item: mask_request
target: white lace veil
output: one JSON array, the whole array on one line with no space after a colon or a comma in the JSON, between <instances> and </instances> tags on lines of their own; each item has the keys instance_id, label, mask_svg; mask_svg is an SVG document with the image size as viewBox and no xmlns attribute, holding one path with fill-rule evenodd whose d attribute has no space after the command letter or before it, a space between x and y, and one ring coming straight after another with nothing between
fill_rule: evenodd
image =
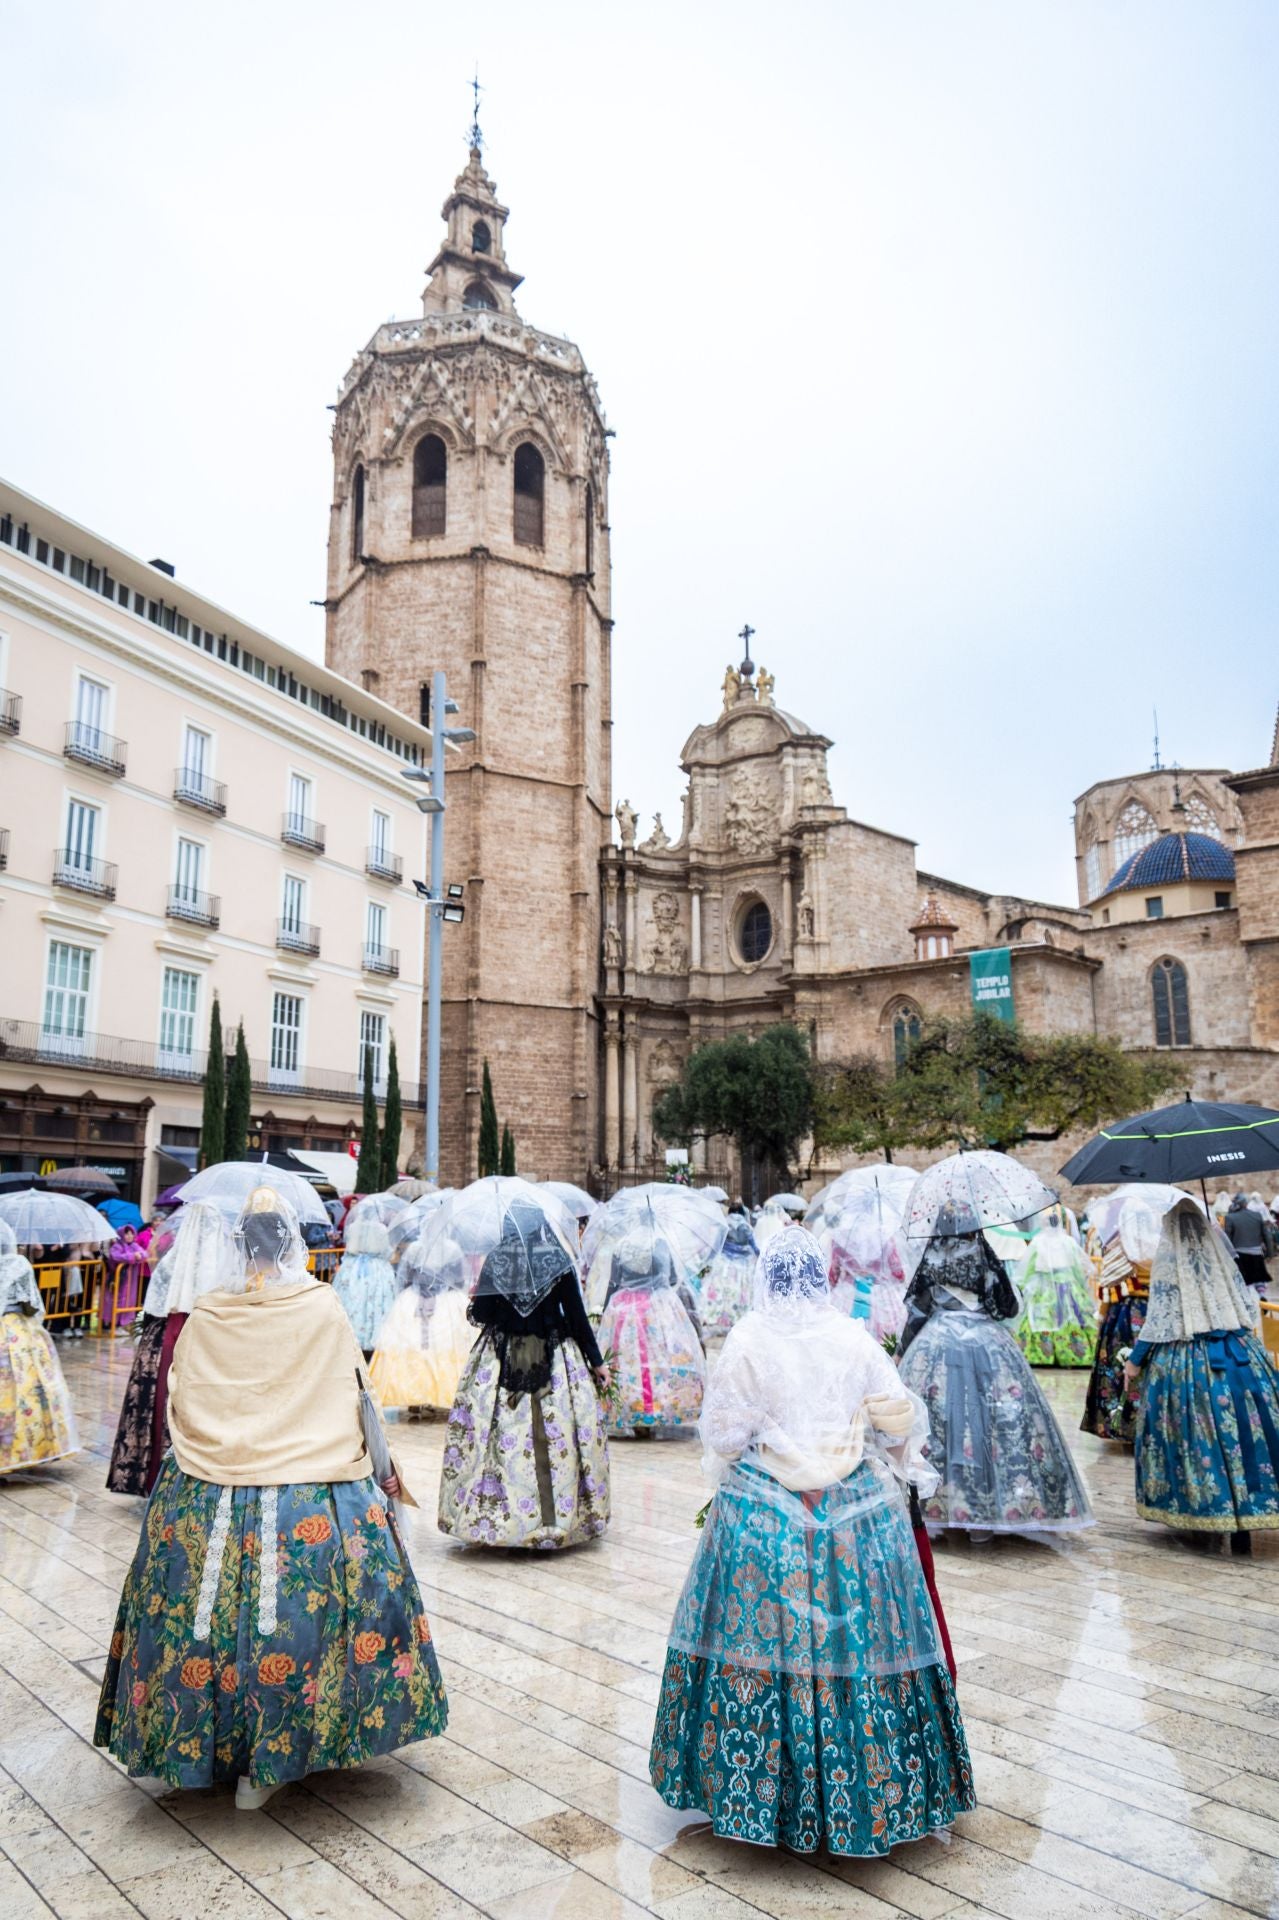
<instances>
[{"instance_id":1,"label":"white lace veil","mask_svg":"<svg viewBox=\"0 0 1279 1920\"><path fill-rule=\"evenodd\" d=\"M190 1313L197 1299L204 1293L227 1288L236 1280L236 1247L222 1210L211 1202L197 1202L185 1204L179 1221L173 1245L160 1265L167 1268L167 1291L164 1308L168 1313Z\"/></svg>"},{"instance_id":2,"label":"white lace veil","mask_svg":"<svg viewBox=\"0 0 1279 1920\"><path fill-rule=\"evenodd\" d=\"M1152 1263L1148 1310L1139 1338L1150 1345L1185 1341L1210 1331L1254 1331L1259 1317L1258 1303L1240 1278L1235 1263L1192 1199L1179 1201L1164 1217L1161 1236Z\"/></svg>"},{"instance_id":3,"label":"white lace veil","mask_svg":"<svg viewBox=\"0 0 1279 1920\"><path fill-rule=\"evenodd\" d=\"M308 1280L306 1249L301 1236L297 1213L291 1203L270 1186L262 1185L251 1194L234 1227L235 1258L232 1279L225 1284L226 1291L252 1291L269 1287L295 1285Z\"/></svg>"},{"instance_id":4,"label":"white lace veil","mask_svg":"<svg viewBox=\"0 0 1279 1920\"><path fill-rule=\"evenodd\" d=\"M344 1251L354 1255L363 1254L388 1258L391 1251L390 1230L377 1203L383 1196L372 1196L359 1202L352 1208L347 1220L344 1236Z\"/></svg>"}]
</instances>

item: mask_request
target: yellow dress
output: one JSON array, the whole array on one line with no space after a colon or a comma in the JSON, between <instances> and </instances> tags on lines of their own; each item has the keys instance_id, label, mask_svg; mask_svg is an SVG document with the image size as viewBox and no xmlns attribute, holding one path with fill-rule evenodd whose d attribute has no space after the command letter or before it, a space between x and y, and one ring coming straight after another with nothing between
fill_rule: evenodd
<instances>
[{"instance_id":1,"label":"yellow dress","mask_svg":"<svg viewBox=\"0 0 1279 1920\"><path fill-rule=\"evenodd\" d=\"M0 1474L58 1460L78 1450L78 1440L70 1400L58 1358L42 1323L43 1311L30 1263L17 1253L0 1256Z\"/></svg>"},{"instance_id":2,"label":"yellow dress","mask_svg":"<svg viewBox=\"0 0 1279 1920\"><path fill-rule=\"evenodd\" d=\"M447 1411L451 1407L477 1332L467 1321L468 1295L461 1289L451 1289L434 1297L424 1296L411 1285L401 1291L378 1331L376 1348L369 1369L371 1383L383 1408L428 1407Z\"/></svg>"}]
</instances>

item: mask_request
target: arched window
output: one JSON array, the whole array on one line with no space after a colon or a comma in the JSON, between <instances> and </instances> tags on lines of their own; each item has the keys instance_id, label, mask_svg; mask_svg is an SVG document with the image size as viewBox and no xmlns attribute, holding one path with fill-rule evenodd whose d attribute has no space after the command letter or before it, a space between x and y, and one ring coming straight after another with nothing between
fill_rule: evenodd
<instances>
[{"instance_id":1,"label":"arched window","mask_svg":"<svg viewBox=\"0 0 1279 1920\"><path fill-rule=\"evenodd\" d=\"M766 904L760 900L755 900L745 909L738 926L737 943L742 960L748 964L754 964L764 959L771 947L773 936L771 914Z\"/></svg>"},{"instance_id":2,"label":"arched window","mask_svg":"<svg viewBox=\"0 0 1279 1920\"><path fill-rule=\"evenodd\" d=\"M1093 839L1086 849L1084 859L1085 892L1087 901L1092 901L1100 894L1102 886L1101 850L1098 843Z\"/></svg>"},{"instance_id":3,"label":"arched window","mask_svg":"<svg viewBox=\"0 0 1279 1920\"><path fill-rule=\"evenodd\" d=\"M1221 829L1216 815L1201 795L1195 794L1185 805L1184 823L1187 831L1199 833L1215 838L1221 838Z\"/></svg>"},{"instance_id":4,"label":"arched window","mask_svg":"<svg viewBox=\"0 0 1279 1920\"><path fill-rule=\"evenodd\" d=\"M1114 856L1116 868L1120 867L1127 859L1158 838L1158 829L1154 820L1144 805L1134 800L1125 806L1116 823L1113 840Z\"/></svg>"},{"instance_id":5,"label":"arched window","mask_svg":"<svg viewBox=\"0 0 1279 1920\"><path fill-rule=\"evenodd\" d=\"M1156 1047L1182 1047L1191 1045L1191 1030L1186 969L1182 963L1172 957L1163 957L1155 965L1151 974L1155 1039Z\"/></svg>"},{"instance_id":6,"label":"arched window","mask_svg":"<svg viewBox=\"0 0 1279 1920\"><path fill-rule=\"evenodd\" d=\"M365 496L365 471L361 463L354 470L351 488L351 564L359 564L363 555L364 543Z\"/></svg>"},{"instance_id":7,"label":"arched window","mask_svg":"<svg viewBox=\"0 0 1279 1920\"><path fill-rule=\"evenodd\" d=\"M487 223L482 219L476 221L472 230L472 250L478 253L488 253L491 249L492 242L490 229Z\"/></svg>"},{"instance_id":8,"label":"arched window","mask_svg":"<svg viewBox=\"0 0 1279 1920\"><path fill-rule=\"evenodd\" d=\"M543 543L543 513L545 474L545 463L539 450L530 442L523 442L516 448L514 458L514 538L517 543L540 547Z\"/></svg>"},{"instance_id":9,"label":"arched window","mask_svg":"<svg viewBox=\"0 0 1279 1920\"><path fill-rule=\"evenodd\" d=\"M922 1029L922 1018L919 1010L912 1002L901 1002L893 1012L892 1027L894 1064L898 1069L903 1065L911 1048L919 1039Z\"/></svg>"},{"instance_id":10,"label":"arched window","mask_svg":"<svg viewBox=\"0 0 1279 1920\"><path fill-rule=\"evenodd\" d=\"M467 309L496 311L497 302L490 288L483 281L477 280L470 283L466 288L463 295L463 306Z\"/></svg>"},{"instance_id":11,"label":"arched window","mask_svg":"<svg viewBox=\"0 0 1279 1920\"><path fill-rule=\"evenodd\" d=\"M413 462L412 534L416 539L443 535L446 527L447 453L443 440L438 435L427 434L416 445Z\"/></svg>"},{"instance_id":12,"label":"arched window","mask_svg":"<svg viewBox=\"0 0 1279 1920\"><path fill-rule=\"evenodd\" d=\"M594 497L593 488L589 482L585 490L584 519L584 543L585 571L589 576L594 570Z\"/></svg>"}]
</instances>

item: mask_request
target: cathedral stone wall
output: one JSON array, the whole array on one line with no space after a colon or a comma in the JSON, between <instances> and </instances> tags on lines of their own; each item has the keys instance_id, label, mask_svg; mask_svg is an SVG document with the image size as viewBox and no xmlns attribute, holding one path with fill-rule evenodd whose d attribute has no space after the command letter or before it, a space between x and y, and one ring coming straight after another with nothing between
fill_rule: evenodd
<instances>
[{"instance_id":1,"label":"cathedral stone wall","mask_svg":"<svg viewBox=\"0 0 1279 1920\"><path fill-rule=\"evenodd\" d=\"M1096 1023L1098 1032L1116 1037L1128 1048L1149 1048L1155 1045L1151 971L1164 956L1182 963L1187 975L1192 1043L1199 1048L1248 1047L1250 1040L1248 981L1238 939L1238 915L1231 909L1158 920L1146 920L1093 929L1084 939L1087 953L1102 964L1096 978Z\"/></svg>"}]
</instances>

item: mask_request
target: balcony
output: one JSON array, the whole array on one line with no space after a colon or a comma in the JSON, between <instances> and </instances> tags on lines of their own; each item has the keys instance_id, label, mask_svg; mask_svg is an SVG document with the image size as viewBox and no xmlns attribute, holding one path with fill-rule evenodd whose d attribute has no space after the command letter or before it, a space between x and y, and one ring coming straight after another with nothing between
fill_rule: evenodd
<instances>
[{"instance_id":1,"label":"balcony","mask_svg":"<svg viewBox=\"0 0 1279 1920\"><path fill-rule=\"evenodd\" d=\"M400 950L376 944L370 944L366 942L363 949L363 970L368 973L390 977L398 977L400 970Z\"/></svg>"},{"instance_id":2,"label":"balcony","mask_svg":"<svg viewBox=\"0 0 1279 1920\"><path fill-rule=\"evenodd\" d=\"M383 847L374 845L366 849L366 873L372 877L390 882L397 885L402 882L403 868L402 858Z\"/></svg>"},{"instance_id":3,"label":"balcony","mask_svg":"<svg viewBox=\"0 0 1279 1920\"><path fill-rule=\"evenodd\" d=\"M174 884L169 887L166 910L167 918L187 924L216 929L220 924L220 898L186 886Z\"/></svg>"},{"instance_id":4,"label":"balcony","mask_svg":"<svg viewBox=\"0 0 1279 1920\"><path fill-rule=\"evenodd\" d=\"M173 796L176 801L209 814L221 817L227 813L226 784L213 781L200 772L185 768L177 768L174 774Z\"/></svg>"},{"instance_id":5,"label":"balcony","mask_svg":"<svg viewBox=\"0 0 1279 1920\"><path fill-rule=\"evenodd\" d=\"M59 849L54 851L52 880L54 885L67 890L108 900L115 900L117 890L118 870L117 865L88 858L77 849Z\"/></svg>"},{"instance_id":6,"label":"balcony","mask_svg":"<svg viewBox=\"0 0 1279 1920\"><path fill-rule=\"evenodd\" d=\"M88 1032L53 1034L37 1021L24 1021L0 1017L0 1063L38 1065L73 1058L78 1068L131 1079L175 1081L196 1085L204 1079L208 1054L201 1048L183 1056L150 1042ZM307 1063L287 1089L317 1099L342 1103L357 1115L362 1095L362 1076L349 1072L331 1072ZM263 1060L250 1060L252 1089L259 1094L281 1089L285 1078ZM401 1083L405 1107L421 1108L425 1094L416 1083Z\"/></svg>"},{"instance_id":7,"label":"balcony","mask_svg":"<svg viewBox=\"0 0 1279 1920\"><path fill-rule=\"evenodd\" d=\"M298 813L286 811L282 817L281 838L285 845L319 854L325 851L325 829L323 825Z\"/></svg>"},{"instance_id":8,"label":"balcony","mask_svg":"<svg viewBox=\"0 0 1279 1920\"><path fill-rule=\"evenodd\" d=\"M276 946L280 951L302 956L319 957L321 934L318 927L294 919L281 919L277 921Z\"/></svg>"},{"instance_id":9,"label":"balcony","mask_svg":"<svg viewBox=\"0 0 1279 1920\"><path fill-rule=\"evenodd\" d=\"M0 687L0 735L16 736L20 730L22 702L21 696Z\"/></svg>"},{"instance_id":10,"label":"balcony","mask_svg":"<svg viewBox=\"0 0 1279 1920\"><path fill-rule=\"evenodd\" d=\"M63 752L68 759L114 777L122 777L126 770L127 743L105 733L83 721L73 720L66 723Z\"/></svg>"},{"instance_id":11,"label":"balcony","mask_svg":"<svg viewBox=\"0 0 1279 1920\"><path fill-rule=\"evenodd\" d=\"M0 871L7 871L9 859L10 831L7 827L0 830Z\"/></svg>"}]
</instances>

